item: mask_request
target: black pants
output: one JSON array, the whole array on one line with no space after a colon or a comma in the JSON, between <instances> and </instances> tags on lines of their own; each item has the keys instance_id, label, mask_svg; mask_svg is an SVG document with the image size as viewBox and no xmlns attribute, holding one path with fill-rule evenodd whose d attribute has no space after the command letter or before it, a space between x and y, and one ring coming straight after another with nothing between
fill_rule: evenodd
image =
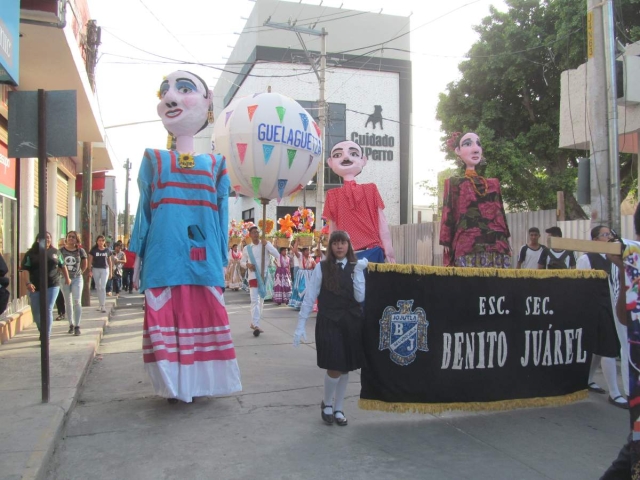
<instances>
[{"instance_id":1,"label":"black pants","mask_svg":"<svg viewBox=\"0 0 640 480\"><path fill-rule=\"evenodd\" d=\"M134 269L132 268L124 268L123 270L122 283L122 289L131 293L133 289L133 277Z\"/></svg>"},{"instance_id":2,"label":"black pants","mask_svg":"<svg viewBox=\"0 0 640 480\"><path fill-rule=\"evenodd\" d=\"M630 451L631 437L630 435L625 444L620 451L617 458L613 461L611 465L599 480L626 480L631 478L631 458Z\"/></svg>"},{"instance_id":3,"label":"black pants","mask_svg":"<svg viewBox=\"0 0 640 480\"><path fill-rule=\"evenodd\" d=\"M59 317L61 315L65 315L66 313L64 298L63 294L61 288L56 299L56 305Z\"/></svg>"}]
</instances>

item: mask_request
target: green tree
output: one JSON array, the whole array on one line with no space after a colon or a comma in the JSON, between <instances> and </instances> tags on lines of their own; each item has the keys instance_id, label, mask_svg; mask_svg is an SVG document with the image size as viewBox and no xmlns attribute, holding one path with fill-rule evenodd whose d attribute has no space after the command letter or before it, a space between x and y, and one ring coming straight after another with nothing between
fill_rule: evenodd
<instances>
[{"instance_id":1,"label":"green tree","mask_svg":"<svg viewBox=\"0 0 640 480\"><path fill-rule=\"evenodd\" d=\"M564 191L567 217L571 219L586 217L574 196L577 173L577 157L589 155L583 151L559 149L560 78L562 71L576 68L586 61L586 0L507 0L507 13L490 6L490 15L474 28L480 38L470 49L467 60L459 64L461 79L447 85L447 92L440 95L436 118L442 122L444 151L446 138L454 131L475 131L482 139L486 163L484 175L500 179L504 199L512 210L555 209L557 191ZM621 42L626 43L640 40L640 0L616 0L616 30ZM631 155L621 155L621 195L624 199L633 183ZM449 152L449 158L455 158L454 152Z\"/></svg>"}]
</instances>

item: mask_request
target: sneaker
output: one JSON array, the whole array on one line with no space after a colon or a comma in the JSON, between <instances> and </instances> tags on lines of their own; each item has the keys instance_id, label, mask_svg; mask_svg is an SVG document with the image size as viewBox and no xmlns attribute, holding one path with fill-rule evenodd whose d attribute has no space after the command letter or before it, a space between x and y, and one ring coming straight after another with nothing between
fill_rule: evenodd
<instances>
[{"instance_id":1,"label":"sneaker","mask_svg":"<svg viewBox=\"0 0 640 480\"><path fill-rule=\"evenodd\" d=\"M106 313L107 311L105 306L103 305L100 310L102 313Z\"/></svg>"},{"instance_id":2,"label":"sneaker","mask_svg":"<svg viewBox=\"0 0 640 480\"><path fill-rule=\"evenodd\" d=\"M81 335L81 331L79 326L75 326L77 327L74 327L74 335L77 336Z\"/></svg>"},{"instance_id":3,"label":"sneaker","mask_svg":"<svg viewBox=\"0 0 640 480\"><path fill-rule=\"evenodd\" d=\"M69 326L68 334L73 334L74 332L74 327L71 323Z\"/></svg>"}]
</instances>

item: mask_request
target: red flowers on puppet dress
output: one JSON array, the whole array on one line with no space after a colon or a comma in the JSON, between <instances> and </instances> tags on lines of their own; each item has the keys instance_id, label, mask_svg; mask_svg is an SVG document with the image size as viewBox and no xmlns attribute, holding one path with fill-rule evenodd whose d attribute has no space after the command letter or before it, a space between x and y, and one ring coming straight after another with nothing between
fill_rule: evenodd
<instances>
[{"instance_id":1,"label":"red flowers on puppet dress","mask_svg":"<svg viewBox=\"0 0 640 480\"><path fill-rule=\"evenodd\" d=\"M440 236L440 244L449 249L445 252L444 265L452 265L456 258L478 251L507 254L511 253L507 238L510 236L501 199L499 183L497 179L486 179L473 175L448 179L445 183L443 214ZM476 190L481 191L480 196Z\"/></svg>"}]
</instances>

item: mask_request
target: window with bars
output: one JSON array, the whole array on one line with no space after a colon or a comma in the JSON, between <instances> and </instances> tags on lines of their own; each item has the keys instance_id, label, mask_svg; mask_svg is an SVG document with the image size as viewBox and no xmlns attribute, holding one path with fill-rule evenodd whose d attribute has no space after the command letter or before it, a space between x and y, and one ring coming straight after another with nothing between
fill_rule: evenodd
<instances>
[{"instance_id":1,"label":"window with bars","mask_svg":"<svg viewBox=\"0 0 640 480\"><path fill-rule=\"evenodd\" d=\"M256 209L253 208L246 210L245 209L242 213L242 220L245 222L254 222L255 224L255 210Z\"/></svg>"}]
</instances>

